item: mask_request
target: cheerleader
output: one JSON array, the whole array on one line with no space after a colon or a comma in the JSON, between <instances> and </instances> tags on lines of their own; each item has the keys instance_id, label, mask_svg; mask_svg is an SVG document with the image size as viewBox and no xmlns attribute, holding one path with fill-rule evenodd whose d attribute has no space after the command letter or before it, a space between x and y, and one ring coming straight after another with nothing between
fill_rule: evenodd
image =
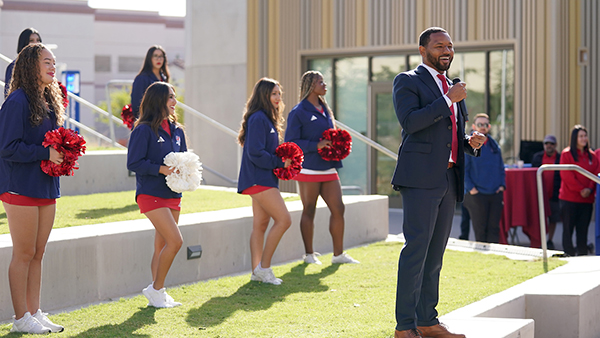
<instances>
[{"instance_id":1,"label":"cheerleader","mask_svg":"<svg viewBox=\"0 0 600 338\"><path fill-rule=\"evenodd\" d=\"M286 168L291 164L291 159L283 160L274 153L279 144L283 121L282 113L284 106L281 96L281 86L277 81L267 78L262 78L256 83L251 96L247 101L238 138L239 144L243 146L243 152L238 184L238 193L250 195L252 199L253 221L253 228L250 240L250 247L253 272L251 276L251 280L278 285L283 281L275 277L271 268L271 259L282 236L291 224L291 217L278 189L278 180L272 170L276 168ZM265 243L265 234L271 217L274 223L268 234Z\"/></svg>"},{"instance_id":2,"label":"cheerleader","mask_svg":"<svg viewBox=\"0 0 600 338\"><path fill-rule=\"evenodd\" d=\"M181 193L174 192L166 185L166 177L175 170L164 165L163 160L166 155L171 152L183 152L187 150L185 136L183 129L177 122L175 107L177 102L175 93L172 85L162 82L156 82L148 87L141 103L140 110L140 116L131 134L128 150L127 163L128 169L136 173L136 199L141 213L145 214L155 228L154 252L151 262L152 283L141 292L148 298L149 306L161 308L169 308L181 305L166 293L164 286L166 276L175 257L183 243L182 236L177 225L180 213L181 199Z\"/></svg>"},{"instance_id":3,"label":"cheerleader","mask_svg":"<svg viewBox=\"0 0 600 338\"><path fill-rule=\"evenodd\" d=\"M142 68L135 78L132 86L131 99L131 107L133 115L137 119L139 116L140 105L145 92L148 87L155 82L160 81L165 82L169 82L170 76L167 60L167 56L165 51L160 45L156 45L149 48L146 55Z\"/></svg>"},{"instance_id":4,"label":"cheerleader","mask_svg":"<svg viewBox=\"0 0 600 338\"><path fill-rule=\"evenodd\" d=\"M9 94L0 111L0 196L6 213L13 246L12 255L8 273L12 301L15 314L11 331L40 334L64 331L62 326L52 323L40 309L42 261L48 238L52 229L56 210L56 198L60 197L59 178L47 175L41 169L41 160L49 160L56 164L62 163L64 154L57 152L54 148L42 146L46 132L59 128L65 120L62 94L55 77L55 58L52 52L41 43L26 45L20 53L15 62Z\"/></svg>"},{"instance_id":5,"label":"cheerleader","mask_svg":"<svg viewBox=\"0 0 600 338\"><path fill-rule=\"evenodd\" d=\"M17 53L20 53L23 48L29 44L37 43L41 43L42 41L41 37L38 31L33 28L27 28L23 30L19 36L17 49ZM5 79L4 98L6 99L8 95L10 87L10 82L12 77L13 69L15 65L15 59L6 67Z\"/></svg>"},{"instance_id":6,"label":"cheerleader","mask_svg":"<svg viewBox=\"0 0 600 338\"><path fill-rule=\"evenodd\" d=\"M343 251L344 222L344 215L345 207L342 200L341 184L336 169L342 167L341 161L326 161L319 155L318 150L332 144L328 139L320 140L324 131L335 127L333 114L324 97L327 90L326 84L321 73L317 71L308 71L303 74L301 81L300 96L301 102L292 109L288 117L288 122L284 141L297 143L304 152L303 170L293 179L298 182L301 200L303 205L300 226L305 249L304 261L308 263L321 264L313 247L314 221L317 200L320 195L326 203L331 213L329 225L329 229L333 242L333 252L332 263L360 263Z\"/></svg>"}]
</instances>

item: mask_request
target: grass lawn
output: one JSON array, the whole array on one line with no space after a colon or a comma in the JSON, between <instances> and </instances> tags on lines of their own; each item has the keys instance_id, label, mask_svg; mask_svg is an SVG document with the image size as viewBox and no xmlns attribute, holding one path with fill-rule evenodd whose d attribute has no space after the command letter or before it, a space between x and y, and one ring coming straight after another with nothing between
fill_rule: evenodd
<instances>
[{"instance_id":1,"label":"grass lawn","mask_svg":"<svg viewBox=\"0 0 600 338\"><path fill-rule=\"evenodd\" d=\"M124 192L91 194L91 195L66 196L57 199L57 212L53 229L82 225L121 221L146 218L140 212L135 200L135 191L126 191ZM251 198L234 192L206 189L199 189L193 192L184 192L182 200L182 214L251 206ZM0 235L9 233L5 210L0 202ZM283 198L287 201L299 200L298 196Z\"/></svg>"},{"instance_id":2,"label":"grass lawn","mask_svg":"<svg viewBox=\"0 0 600 338\"><path fill-rule=\"evenodd\" d=\"M169 294L184 305L171 309L157 309L146 307L147 302L142 295L52 316L52 320L65 326L65 332L51 336L64 337L208 337L212 338L239 337L348 337L393 337L397 262L402 243L380 243L348 250L353 257L361 261L358 265L330 265L331 254L322 256L323 265L319 266L296 262L274 267L275 275L283 279L281 287L250 281L249 274L212 280L170 289ZM446 253L441 279L439 313L442 315L543 273L542 262L513 261L501 256L452 251ZM10 324L0 325L0 337L9 336ZM556 259L550 259L549 265L551 269L565 263Z\"/></svg>"}]
</instances>

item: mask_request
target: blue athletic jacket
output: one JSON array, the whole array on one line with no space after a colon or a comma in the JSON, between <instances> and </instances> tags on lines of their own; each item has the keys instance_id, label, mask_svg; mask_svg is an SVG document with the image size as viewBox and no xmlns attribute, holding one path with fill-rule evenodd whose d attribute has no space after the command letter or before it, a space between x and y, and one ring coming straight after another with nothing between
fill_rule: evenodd
<instances>
[{"instance_id":1,"label":"blue athletic jacket","mask_svg":"<svg viewBox=\"0 0 600 338\"><path fill-rule=\"evenodd\" d=\"M145 72L136 76L133 83L132 87L131 98L131 106L132 112L137 119L139 116L139 110L143 96L146 90L149 86L155 82L160 81L153 72Z\"/></svg>"},{"instance_id":2,"label":"blue athletic jacket","mask_svg":"<svg viewBox=\"0 0 600 338\"><path fill-rule=\"evenodd\" d=\"M279 137L276 129L266 114L262 111L257 111L248 118L246 134L243 150L241 166L238 181L238 193L254 185L258 185L278 188L278 179L273 172L273 169L283 167L284 163L281 158L275 155L275 151L279 144Z\"/></svg>"},{"instance_id":3,"label":"blue athletic jacket","mask_svg":"<svg viewBox=\"0 0 600 338\"><path fill-rule=\"evenodd\" d=\"M49 160L49 149L42 146L46 132L59 128L56 124L56 118L53 112L38 126L32 127L30 120L31 112L29 106L29 101L23 89L18 89L10 94L0 109L0 168L0 193L11 192L30 197L39 198L60 198L59 178L50 176L44 173L40 168L41 160Z\"/></svg>"},{"instance_id":4,"label":"blue athletic jacket","mask_svg":"<svg viewBox=\"0 0 600 338\"><path fill-rule=\"evenodd\" d=\"M285 133L285 142L294 142L304 151L304 157L303 168L315 170L326 170L332 168L342 168L342 161L326 161L322 159L317 150L317 146L321 138L324 131L333 127L333 122L327 111L325 116L314 107L309 101L305 99L295 106L288 115L286 132Z\"/></svg>"},{"instance_id":5,"label":"blue athletic jacket","mask_svg":"<svg viewBox=\"0 0 600 338\"><path fill-rule=\"evenodd\" d=\"M480 157L465 156L465 193L468 193L474 186L481 194L495 194L500 186L506 187L504 165L500 148L496 141L489 135L487 135L487 140L484 145L480 148Z\"/></svg>"},{"instance_id":6,"label":"blue athletic jacket","mask_svg":"<svg viewBox=\"0 0 600 338\"><path fill-rule=\"evenodd\" d=\"M133 129L130 137L127 158L127 168L136 173L136 197L141 194L149 195L162 198L180 198L183 194L174 192L166 185L166 176L159 174L160 165L164 165L163 161L165 156L171 152L185 152L187 149L184 131L173 124L169 123L172 137L161 127L159 127L157 136L152 130L148 124L140 124Z\"/></svg>"},{"instance_id":7,"label":"blue athletic jacket","mask_svg":"<svg viewBox=\"0 0 600 338\"><path fill-rule=\"evenodd\" d=\"M6 99L8 95L8 93L10 86L10 82L12 78L12 75L16 60L14 60L7 66L6 70L5 77L4 83L5 81L4 94L4 98Z\"/></svg>"}]
</instances>

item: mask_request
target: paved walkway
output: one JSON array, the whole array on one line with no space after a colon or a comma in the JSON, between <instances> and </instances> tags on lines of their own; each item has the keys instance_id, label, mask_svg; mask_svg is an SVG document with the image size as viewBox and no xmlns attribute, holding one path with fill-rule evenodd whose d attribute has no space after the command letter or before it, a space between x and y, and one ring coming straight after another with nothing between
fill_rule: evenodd
<instances>
[{"instance_id":1,"label":"paved walkway","mask_svg":"<svg viewBox=\"0 0 600 338\"><path fill-rule=\"evenodd\" d=\"M403 209L395 209L389 208L389 233L396 235L402 233L402 225ZM562 223L558 223L554 234L553 241L556 250L563 251L562 240L562 231L563 233ZM517 241L514 243L511 242L510 244L529 247L530 243L529 238L522 231L522 227L517 227ZM453 220L453 224L450 236L452 238L458 238L460 234L460 229L461 215L456 213ZM595 243L595 223L593 222L589 225L588 236L588 243ZM469 237L469 240L474 241L475 237L472 226ZM575 241L574 236L573 237L573 241Z\"/></svg>"}]
</instances>

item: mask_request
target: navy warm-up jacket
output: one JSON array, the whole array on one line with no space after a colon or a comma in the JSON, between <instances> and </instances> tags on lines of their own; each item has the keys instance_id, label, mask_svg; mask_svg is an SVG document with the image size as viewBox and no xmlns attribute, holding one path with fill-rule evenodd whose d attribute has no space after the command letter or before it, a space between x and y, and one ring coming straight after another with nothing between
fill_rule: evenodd
<instances>
[{"instance_id":1,"label":"navy warm-up jacket","mask_svg":"<svg viewBox=\"0 0 600 338\"><path fill-rule=\"evenodd\" d=\"M31 112L29 106L29 101L23 89L18 89L10 94L0 109L0 125L1 129L0 136L0 193L11 192L34 198L60 198L59 178L48 175L41 170L41 161L49 159L49 149L42 145L46 132L57 128L55 114L51 111L49 118L45 118L39 126L32 126L30 120Z\"/></svg>"},{"instance_id":2,"label":"navy warm-up jacket","mask_svg":"<svg viewBox=\"0 0 600 338\"><path fill-rule=\"evenodd\" d=\"M162 198L180 198L183 194L174 192L166 185L166 176L159 173L160 166L164 164L164 157L171 152L185 152L187 149L185 135L182 129L171 123L169 123L171 131L171 136L160 126L158 130L158 135L154 133L148 124L140 124L133 129L130 137L127 158L127 168L136 173L136 197L141 194L149 195Z\"/></svg>"},{"instance_id":3,"label":"navy warm-up jacket","mask_svg":"<svg viewBox=\"0 0 600 338\"><path fill-rule=\"evenodd\" d=\"M288 115L287 126L285 137L285 142L294 142L301 148L304 153L304 157L303 168L315 170L326 170L332 168L342 168L342 161L325 161L318 153L317 146L321 138L324 131L333 127L333 122L327 111L325 116L320 112L309 102L305 99L295 106Z\"/></svg>"},{"instance_id":4,"label":"navy warm-up jacket","mask_svg":"<svg viewBox=\"0 0 600 338\"><path fill-rule=\"evenodd\" d=\"M275 151L279 144L279 136L273 124L263 111L257 111L248 118L246 134L243 150L241 166L238 181L238 193L252 186L257 185L278 188L278 179L273 172L273 169L284 167L284 163L281 158L275 155Z\"/></svg>"},{"instance_id":5,"label":"navy warm-up jacket","mask_svg":"<svg viewBox=\"0 0 600 338\"><path fill-rule=\"evenodd\" d=\"M139 116L139 112L141 101L146 90L149 86L155 82L159 81L155 74L151 72L145 72L136 76L133 83L132 87L131 98L131 106L132 112L137 119Z\"/></svg>"}]
</instances>

